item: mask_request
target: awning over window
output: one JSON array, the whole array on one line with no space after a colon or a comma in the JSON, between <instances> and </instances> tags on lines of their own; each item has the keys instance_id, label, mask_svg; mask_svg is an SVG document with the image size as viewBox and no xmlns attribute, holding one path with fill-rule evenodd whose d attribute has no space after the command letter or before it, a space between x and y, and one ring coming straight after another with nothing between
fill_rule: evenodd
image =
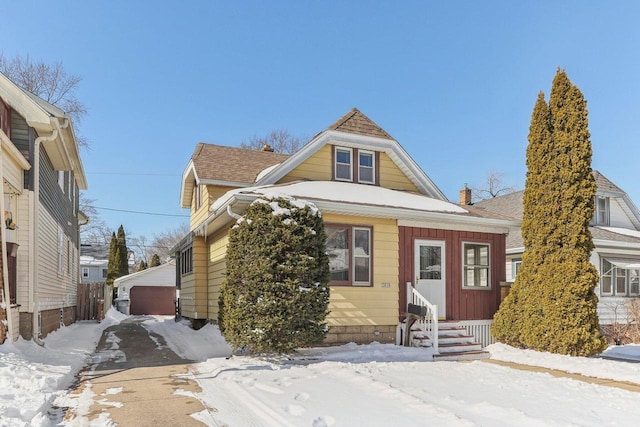
<instances>
[{"instance_id":1,"label":"awning over window","mask_svg":"<svg viewBox=\"0 0 640 427\"><path fill-rule=\"evenodd\" d=\"M619 268L626 269L640 269L640 259L628 259L620 258L604 257L607 261Z\"/></svg>"}]
</instances>

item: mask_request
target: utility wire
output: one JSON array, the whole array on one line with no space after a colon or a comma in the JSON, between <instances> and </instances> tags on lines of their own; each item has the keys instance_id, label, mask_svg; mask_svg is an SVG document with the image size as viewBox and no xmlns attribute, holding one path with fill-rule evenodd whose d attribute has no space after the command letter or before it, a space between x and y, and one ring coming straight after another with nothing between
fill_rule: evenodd
<instances>
[{"instance_id":1,"label":"utility wire","mask_svg":"<svg viewBox=\"0 0 640 427\"><path fill-rule=\"evenodd\" d=\"M91 208L103 210L122 212L129 213L148 215L162 216L179 217L188 217L191 215L179 214L174 214L158 213L150 212L136 211L120 209L100 207L96 206L90 206Z\"/></svg>"}]
</instances>

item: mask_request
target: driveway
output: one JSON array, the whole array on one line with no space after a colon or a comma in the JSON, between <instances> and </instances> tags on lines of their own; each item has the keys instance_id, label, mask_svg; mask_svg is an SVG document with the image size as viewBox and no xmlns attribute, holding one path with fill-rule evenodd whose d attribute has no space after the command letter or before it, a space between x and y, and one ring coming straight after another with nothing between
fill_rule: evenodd
<instances>
[{"instance_id":1,"label":"driveway","mask_svg":"<svg viewBox=\"0 0 640 427\"><path fill-rule=\"evenodd\" d=\"M206 410L204 406L193 394L201 391L195 381L189 379L189 365L192 361L181 358L167 346L163 337L146 329L141 324L146 320L146 316L132 316L118 324L105 329L89 365L81 374L78 386L73 392L80 400L90 402L85 406L80 405L75 413L68 413L65 418L65 424L76 425L85 425L80 419L86 420L90 423L106 424L110 421L120 426L137 426L135 427L172 425L185 426L205 426L190 415Z\"/></svg>"}]
</instances>

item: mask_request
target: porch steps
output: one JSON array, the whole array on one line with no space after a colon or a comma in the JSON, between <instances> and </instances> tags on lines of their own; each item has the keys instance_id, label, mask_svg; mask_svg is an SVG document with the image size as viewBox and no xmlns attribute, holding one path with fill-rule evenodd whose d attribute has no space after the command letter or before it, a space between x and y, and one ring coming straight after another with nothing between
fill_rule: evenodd
<instances>
[{"instance_id":1,"label":"porch steps","mask_svg":"<svg viewBox=\"0 0 640 427\"><path fill-rule=\"evenodd\" d=\"M467 334L466 328L461 324L454 321L440 321L438 324L438 346L439 354L434 354L434 361L460 361L485 359L490 357L490 353L482 350L481 344L475 341L475 336ZM413 345L422 348L430 348L433 344L429 338L422 331L422 330L414 325L411 331Z\"/></svg>"}]
</instances>

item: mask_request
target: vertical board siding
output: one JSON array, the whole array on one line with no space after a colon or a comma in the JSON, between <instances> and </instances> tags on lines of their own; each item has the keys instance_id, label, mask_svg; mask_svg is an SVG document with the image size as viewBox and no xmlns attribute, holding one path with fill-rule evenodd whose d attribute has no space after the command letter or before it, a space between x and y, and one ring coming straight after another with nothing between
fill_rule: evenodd
<instances>
[{"instance_id":1,"label":"vertical board siding","mask_svg":"<svg viewBox=\"0 0 640 427\"><path fill-rule=\"evenodd\" d=\"M330 313L327 319L329 326L396 325L398 318L398 308L397 304L399 288L398 283L398 229L395 220L330 214L323 214L324 223L348 224L352 225L369 226L373 228L372 242L373 246L372 262L373 266L372 286L363 287L345 286L330 286Z\"/></svg>"},{"instance_id":2,"label":"vertical board siding","mask_svg":"<svg viewBox=\"0 0 640 427\"><path fill-rule=\"evenodd\" d=\"M403 260L400 269L400 283L415 282L414 271L414 244L416 239L441 240L445 242L446 249L446 310L447 320L467 320L492 319L499 305L500 291L500 282L505 280L505 236L501 234L448 230L400 226L400 259ZM491 289L463 289L462 264L462 245L466 242L488 243L490 247L490 271ZM401 285L400 290L400 316L406 303L406 290Z\"/></svg>"}]
</instances>

